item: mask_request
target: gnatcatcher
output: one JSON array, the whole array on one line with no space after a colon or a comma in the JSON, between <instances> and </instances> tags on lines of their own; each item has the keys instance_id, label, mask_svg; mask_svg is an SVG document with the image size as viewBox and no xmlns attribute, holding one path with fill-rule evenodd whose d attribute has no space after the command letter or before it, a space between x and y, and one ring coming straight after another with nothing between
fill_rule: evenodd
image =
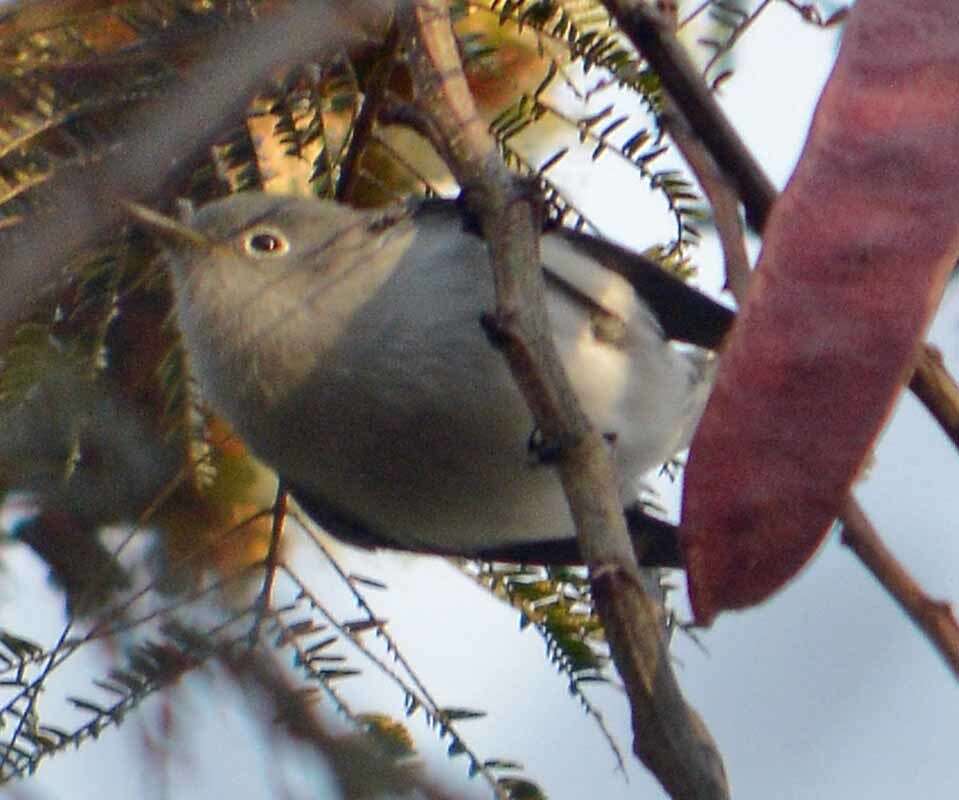
<instances>
[{"instance_id":1,"label":"gnatcatcher","mask_svg":"<svg viewBox=\"0 0 959 800\"><path fill-rule=\"evenodd\" d=\"M481 314L494 308L493 281L485 242L467 228L455 203L431 201L362 212L334 202L250 192L229 196L174 220L138 206L130 206L139 223L165 242L174 284L179 325L202 395L228 420L259 457L276 469L303 507L334 535L353 543L456 555L491 554L575 537L575 531L557 472L530 454L533 420L504 360L481 327ZM714 347L731 321L731 312L635 255L582 234L559 229L544 234L542 248L550 324L561 356L583 408L595 426L607 436L621 479L623 503L635 501L640 477L687 446L709 394L714 365L705 349L676 347L666 335Z\"/></svg>"}]
</instances>

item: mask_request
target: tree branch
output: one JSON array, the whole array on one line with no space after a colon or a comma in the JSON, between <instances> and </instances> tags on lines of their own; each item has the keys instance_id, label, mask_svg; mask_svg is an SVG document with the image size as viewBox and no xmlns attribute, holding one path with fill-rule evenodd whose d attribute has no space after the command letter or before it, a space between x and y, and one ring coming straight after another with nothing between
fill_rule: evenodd
<instances>
[{"instance_id":1,"label":"tree branch","mask_svg":"<svg viewBox=\"0 0 959 800\"><path fill-rule=\"evenodd\" d=\"M385 56L373 66L373 71L368 81L360 112L354 124L348 149L342 164L336 194L338 199L348 202L352 201L360 176L360 164L372 137L397 59L399 38L397 27L395 21L390 24L384 48Z\"/></svg>"},{"instance_id":2,"label":"tree branch","mask_svg":"<svg viewBox=\"0 0 959 800\"><path fill-rule=\"evenodd\" d=\"M932 599L903 567L882 541L878 533L856 501L850 495L841 515L843 544L850 548L928 638L959 679L959 624L949 603Z\"/></svg>"},{"instance_id":3,"label":"tree branch","mask_svg":"<svg viewBox=\"0 0 959 800\"><path fill-rule=\"evenodd\" d=\"M735 185L746 209L747 220L758 231L763 227L776 194L775 187L749 151L725 115L683 47L672 33L670 22L642 0L604 0L604 5L637 50L657 73L664 87L682 112L692 129Z\"/></svg>"},{"instance_id":4,"label":"tree branch","mask_svg":"<svg viewBox=\"0 0 959 800\"><path fill-rule=\"evenodd\" d=\"M741 141L672 32L668 21L641 0L605 0L605 5L634 45L657 72L667 90L715 160L734 182L747 211L747 217L757 229L761 229L777 196L775 189ZM947 604L931 599L884 545L855 498L848 496L840 515L843 526L843 540L928 637L943 658L959 676L959 625ZM959 388L945 368L940 353L928 345L923 345L909 386L959 448Z\"/></svg>"},{"instance_id":5,"label":"tree branch","mask_svg":"<svg viewBox=\"0 0 959 800\"><path fill-rule=\"evenodd\" d=\"M744 302L750 276L749 260L745 245L745 233L739 214L739 196L728 175L719 167L707 148L696 134L670 94L667 91L661 119L687 164L694 174L712 209L716 231L722 248L726 281L725 285L741 307ZM671 31L675 32L678 22L678 7L672 0L658 0L657 7Z\"/></svg>"},{"instance_id":6,"label":"tree branch","mask_svg":"<svg viewBox=\"0 0 959 800\"><path fill-rule=\"evenodd\" d=\"M760 233L779 193L740 138L671 30L669 22L642 0L604 0L604 4L622 30L659 76L664 86L695 133L736 187L745 208L747 220ZM959 392L942 391L940 387L955 386L955 382L929 345L925 345L918 366L910 382L910 388L959 448Z\"/></svg>"},{"instance_id":7,"label":"tree branch","mask_svg":"<svg viewBox=\"0 0 959 800\"><path fill-rule=\"evenodd\" d=\"M549 333L539 255L537 205L505 167L473 101L465 79L444 0L412 0L401 5L400 28L409 40L410 62L418 107L434 122L438 150L443 154L479 219L488 242L496 285L497 311L488 320L543 436L563 446L558 468L576 525L580 549L589 566L597 610L604 622L613 657L624 680L632 704L636 752L675 798L724 798L729 796L720 756L700 720L683 700L671 668L658 606L643 592L626 530L607 447L580 410Z\"/></svg>"},{"instance_id":8,"label":"tree branch","mask_svg":"<svg viewBox=\"0 0 959 800\"><path fill-rule=\"evenodd\" d=\"M916 396L933 416L957 448L959 448L959 386L945 367L941 352L933 346L927 344L922 349L917 360L915 371L908 386Z\"/></svg>"}]
</instances>

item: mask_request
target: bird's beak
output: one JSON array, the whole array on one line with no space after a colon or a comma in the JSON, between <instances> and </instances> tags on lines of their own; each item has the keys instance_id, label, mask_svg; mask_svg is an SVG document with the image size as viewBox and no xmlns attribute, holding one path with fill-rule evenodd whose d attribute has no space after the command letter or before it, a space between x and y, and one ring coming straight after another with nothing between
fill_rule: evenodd
<instances>
[{"instance_id":1,"label":"bird's beak","mask_svg":"<svg viewBox=\"0 0 959 800\"><path fill-rule=\"evenodd\" d=\"M134 220L136 225L167 246L177 250L186 250L208 252L213 248L213 241L185 222L166 216L147 207L131 201L127 201L123 204L126 211Z\"/></svg>"}]
</instances>

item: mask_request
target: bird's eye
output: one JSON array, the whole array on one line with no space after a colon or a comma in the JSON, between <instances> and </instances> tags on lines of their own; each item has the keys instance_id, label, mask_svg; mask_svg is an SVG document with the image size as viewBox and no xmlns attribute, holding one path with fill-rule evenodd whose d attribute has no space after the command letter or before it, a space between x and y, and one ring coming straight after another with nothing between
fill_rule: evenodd
<instances>
[{"instance_id":1,"label":"bird's eye","mask_svg":"<svg viewBox=\"0 0 959 800\"><path fill-rule=\"evenodd\" d=\"M244 246L247 253L254 257L265 257L280 256L286 254L289 249L289 243L286 237L278 230L259 228L246 233L244 240Z\"/></svg>"}]
</instances>

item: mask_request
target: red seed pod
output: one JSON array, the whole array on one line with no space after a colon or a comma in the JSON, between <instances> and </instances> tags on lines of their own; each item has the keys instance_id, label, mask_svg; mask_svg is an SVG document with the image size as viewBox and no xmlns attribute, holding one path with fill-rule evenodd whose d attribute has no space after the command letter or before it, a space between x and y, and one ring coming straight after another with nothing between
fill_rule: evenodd
<instances>
[{"instance_id":1,"label":"red seed pod","mask_svg":"<svg viewBox=\"0 0 959 800\"><path fill-rule=\"evenodd\" d=\"M759 603L796 574L821 543L904 385L959 249L959 13L954 0L858 0L851 13L838 59L817 108L810 133L795 173L770 214L756 274L723 356L715 390L693 443L687 469L681 541L688 571L690 596L696 620L707 625L719 611Z\"/></svg>"}]
</instances>

